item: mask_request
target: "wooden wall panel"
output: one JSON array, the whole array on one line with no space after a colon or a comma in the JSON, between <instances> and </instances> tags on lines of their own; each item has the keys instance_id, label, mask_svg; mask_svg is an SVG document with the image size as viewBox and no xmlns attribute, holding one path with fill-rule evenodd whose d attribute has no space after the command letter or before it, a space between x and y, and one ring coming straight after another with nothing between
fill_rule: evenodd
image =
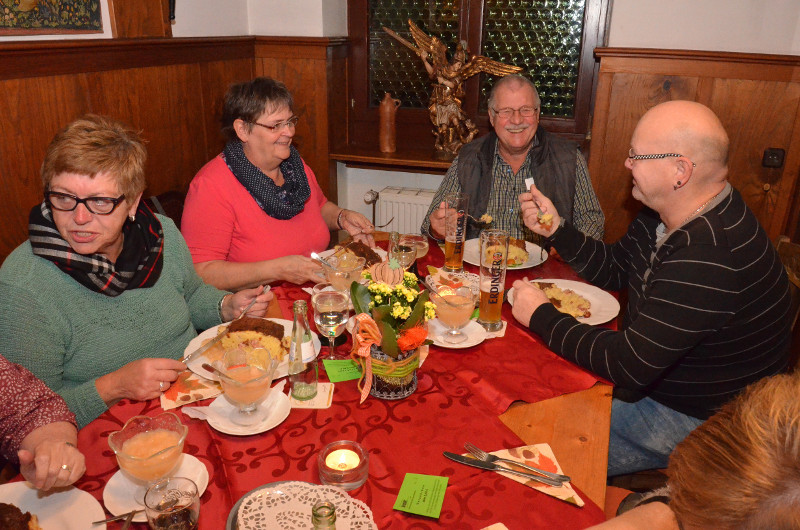
<instances>
[{"instance_id":1,"label":"wooden wall panel","mask_svg":"<svg viewBox=\"0 0 800 530\"><path fill-rule=\"evenodd\" d=\"M798 170L797 161L780 168L764 168L761 163L764 149L770 147L786 148L791 142L800 102L800 83L743 80L737 79L716 79L710 101L706 103L715 111L722 121L731 138L729 180L742 194L748 205L758 217L767 232L776 238L783 232Z\"/></svg>"},{"instance_id":2,"label":"wooden wall panel","mask_svg":"<svg viewBox=\"0 0 800 530\"><path fill-rule=\"evenodd\" d=\"M0 258L4 258L12 250L26 239L28 214L32 206L42 201L43 191L40 179L40 167L47 146L57 131L70 121L88 110L85 81L77 76L56 76L47 78L15 79L0 81L0 144L0 194L3 198L2 216L0 216Z\"/></svg>"},{"instance_id":3,"label":"wooden wall panel","mask_svg":"<svg viewBox=\"0 0 800 530\"><path fill-rule=\"evenodd\" d=\"M218 155L223 149L225 142L220 130L221 126L221 118L224 95L231 84L248 80L254 78L254 61L250 59L237 59L239 60L209 62L200 65L202 103L204 110L203 116L205 120L204 129L204 144L206 148L205 159L209 160Z\"/></svg>"},{"instance_id":4,"label":"wooden wall panel","mask_svg":"<svg viewBox=\"0 0 800 530\"><path fill-rule=\"evenodd\" d=\"M616 241L642 206L630 196L631 175L623 165L635 125L646 110L663 101L679 99L693 100L708 105L720 117L731 139L729 180L742 193L750 208L755 212L771 239L776 240L781 233L795 234L795 227L800 221L800 202L796 197L800 172L800 58L788 56L682 51L623 49L597 49L596 53L601 59L589 164L592 181L606 216L606 241ZM782 148L787 152L784 166L775 170L761 166L763 150L769 147Z\"/></svg>"},{"instance_id":5,"label":"wooden wall panel","mask_svg":"<svg viewBox=\"0 0 800 530\"><path fill-rule=\"evenodd\" d=\"M200 86L200 73L198 65L171 65L159 67L112 71L88 74L91 86L102 87L91 94L92 108L95 112L109 115L141 129L143 137L147 140L148 158L147 170L148 184L146 195L156 195L172 189L184 189L199 168L207 161L205 146L198 140L203 138L205 123L203 116L202 96L199 90L186 88Z\"/></svg>"}]
</instances>

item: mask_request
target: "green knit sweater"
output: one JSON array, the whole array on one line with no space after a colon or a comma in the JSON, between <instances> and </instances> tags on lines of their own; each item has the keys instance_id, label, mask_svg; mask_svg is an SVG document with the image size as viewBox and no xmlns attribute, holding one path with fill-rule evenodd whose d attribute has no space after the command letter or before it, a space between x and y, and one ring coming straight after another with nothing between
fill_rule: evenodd
<instances>
[{"instance_id":1,"label":"green knit sweater","mask_svg":"<svg viewBox=\"0 0 800 530\"><path fill-rule=\"evenodd\" d=\"M61 271L50 261L34 255L29 242L23 243L10 254L0 270L0 352L11 361L23 365L63 397L76 416L79 426L84 427L108 408L97 392L94 380L135 360L151 357L179 359L197 330L220 324L218 304L225 292L205 284L195 272L187 246L173 222L166 217L158 216L164 230L164 249L163 270L154 287L129 290L114 298L89 290Z\"/></svg>"}]
</instances>

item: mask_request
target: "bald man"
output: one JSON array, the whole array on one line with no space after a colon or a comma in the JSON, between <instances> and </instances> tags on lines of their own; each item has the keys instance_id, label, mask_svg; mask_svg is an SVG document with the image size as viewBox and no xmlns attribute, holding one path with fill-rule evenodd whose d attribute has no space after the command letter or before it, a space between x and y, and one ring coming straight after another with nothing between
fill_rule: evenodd
<instances>
[{"instance_id":1,"label":"bald man","mask_svg":"<svg viewBox=\"0 0 800 530\"><path fill-rule=\"evenodd\" d=\"M751 382L787 369L790 334L788 280L774 247L739 193L727 181L728 137L718 117L704 105L687 101L672 101L655 106L642 117L634 132L625 165L632 173L632 195L646 206L632 223L625 236L611 246L586 236L562 219L551 201L535 188L519 197L524 222L531 230L545 237L576 272L593 284L607 290L628 289L628 308L618 331L588 326L557 310L538 289L525 282L515 281L514 318L541 336L555 353L615 383L608 470L610 476L666 466L669 453L686 435ZM544 226L538 222L539 210L553 215L553 225Z\"/></svg>"}]
</instances>

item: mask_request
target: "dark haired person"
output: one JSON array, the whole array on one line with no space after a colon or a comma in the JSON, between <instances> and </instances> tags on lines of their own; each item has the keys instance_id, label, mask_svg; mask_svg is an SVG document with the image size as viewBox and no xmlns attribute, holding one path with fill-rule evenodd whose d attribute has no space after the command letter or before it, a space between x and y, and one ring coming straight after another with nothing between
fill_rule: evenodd
<instances>
[{"instance_id":1,"label":"dark haired person","mask_svg":"<svg viewBox=\"0 0 800 530\"><path fill-rule=\"evenodd\" d=\"M222 131L228 141L222 153L206 164L193 179L187 195L180 227L189 247L198 274L207 282L221 289L237 289L275 281L287 281L299 284L320 279L320 266L308 255L328 248L331 230L345 229L352 235L361 237L372 232L374 227L364 216L354 211L342 209L326 199L311 169L292 145L298 118L294 113L292 96L284 84L270 78L261 77L229 87L225 97L222 119Z\"/></svg>"}]
</instances>

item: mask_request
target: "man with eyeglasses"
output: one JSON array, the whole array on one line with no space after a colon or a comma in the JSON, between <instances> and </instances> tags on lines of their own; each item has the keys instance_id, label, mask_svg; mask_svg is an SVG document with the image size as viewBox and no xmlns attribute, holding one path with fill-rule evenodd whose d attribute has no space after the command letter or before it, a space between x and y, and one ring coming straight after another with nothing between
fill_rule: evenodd
<instances>
[{"instance_id":1,"label":"man with eyeglasses","mask_svg":"<svg viewBox=\"0 0 800 530\"><path fill-rule=\"evenodd\" d=\"M634 132L625 165L632 173L632 196L646 205L619 241L609 245L581 233L561 216L557 206L536 188L520 197L525 224L548 241L584 279L606 290L628 289L628 306L618 331L589 326L557 310L542 292L525 281L515 281L514 317L543 338L553 352L615 383L612 409L608 472L610 476L666 466L670 451L689 433L752 382L788 369L790 340L790 298L787 276L771 241L739 193L727 181L729 139L721 122L709 108L691 101L670 101L651 108L640 120ZM553 215L552 227L544 227L538 220L540 212Z\"/></svg>"},{"instance_id":2,"label":"man with eyeglasses","mask_svg":"<svg viewBox=\"0 0 800 530\"><path fill-rule=\"evenodd\" d=\"M489 226L478 221L485 213L492 217L491 227L506 230L511 237L538 242L539 237L523 225L517 198L526 191L525 179L532 178L537 186L553 199L561 213L580 230L593 237L602 238L604 231L604 216L590 181L585 160L575 144L548 132L538 126L541 103L534 84L522 75L512 74L499 79L494 85L488 101L490 122L495 130L463 146L447 172L433 200L421 230L440 240L444 238L444 217L443 198L450 193L462 192L469 194L469 213L472 217L468 222L466 239L478 237L479 231Z\"/></svg>"}]
</instances>

